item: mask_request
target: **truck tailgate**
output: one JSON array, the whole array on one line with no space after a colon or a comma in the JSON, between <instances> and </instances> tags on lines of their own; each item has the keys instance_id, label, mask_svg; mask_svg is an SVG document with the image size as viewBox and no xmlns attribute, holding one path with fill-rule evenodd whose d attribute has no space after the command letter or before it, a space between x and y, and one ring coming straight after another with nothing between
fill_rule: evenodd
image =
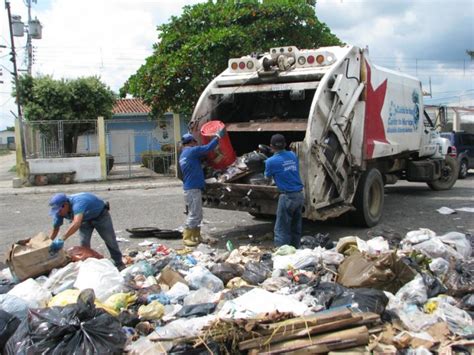
<instances>
[{"instance_id":1,"label":"truck tailgate","mask_svg":"<svg viewBox=\"0 0 474 355\"><path fill-rule=\"evenodd\" d=\"M257 214L275 214L278 201L279 192L275 186L256 185L229 183L214 183L207 184L203 194L203 206L224 209L245 211Z\"/></svg>"}]
</instances>

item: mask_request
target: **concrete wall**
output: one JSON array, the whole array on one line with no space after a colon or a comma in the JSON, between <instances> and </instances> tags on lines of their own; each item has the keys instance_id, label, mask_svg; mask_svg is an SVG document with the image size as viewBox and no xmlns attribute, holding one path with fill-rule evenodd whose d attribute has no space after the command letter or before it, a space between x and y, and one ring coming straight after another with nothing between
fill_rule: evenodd
<instances>
[{"instance_id":1,"label":"concrete wall","mask_svg":"<svg viewBox=\"0 0 474 355\"><path fill-rule=\"evenodd\" d=\"M80 157L62 158L40 159L28 159L31 174L36 174L57 173L69 171L76 171L74 182L93 181L101 180L101 173L100 156L95 156L93 157Z\"/></svg>"}]
</instances>

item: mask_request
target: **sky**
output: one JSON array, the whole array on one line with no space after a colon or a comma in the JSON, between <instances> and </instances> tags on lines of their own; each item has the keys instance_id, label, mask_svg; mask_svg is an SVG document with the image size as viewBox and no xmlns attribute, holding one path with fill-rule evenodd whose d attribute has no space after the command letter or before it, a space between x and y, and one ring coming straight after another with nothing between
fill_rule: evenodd
<instances>
[{"instance_id":1,"label":"sky","mask_svg":"<svg viewBox=\"0 0 474 355\"><path fill-rule=\"evenodd\" d=\"M425 97L425 103L464 106L474 106L474 63L466 53L467 49L474 50L474 0L317 0L316 14L320 21L326 23L333 33L346 43L368 48L373 63L417 76L422 80L424 90L431 93L432 97ZM34 52L33 75L44 74L52 75L55 79L97 75L116 93L130 75L134 74L152 52L152 46L158 40L156 26L168 22L171 16L179 16L183 6L203 2L198 0L37 0L32 6L32 18L37 17L43 25L42 40L33 40ZM6 10L0 10L0 45L5 45L9 48L0 48L0 62L3 74L0 86L0 130L13 124L13 115L10 111L16 112L15 102L11 95L11 80L10 41ZM26 37L15 37L18 68L26 69L25 53ZM27 18L27 9L23 0L10 0L13 15L21 15L24 22Z\"/></svg>"}]
</instances>

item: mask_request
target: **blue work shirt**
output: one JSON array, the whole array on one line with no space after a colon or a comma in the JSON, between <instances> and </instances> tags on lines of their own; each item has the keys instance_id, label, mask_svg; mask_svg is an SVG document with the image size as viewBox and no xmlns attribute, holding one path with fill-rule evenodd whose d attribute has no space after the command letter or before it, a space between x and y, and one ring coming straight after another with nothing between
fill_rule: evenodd
<instances>
[{"instance_id":1,"label":"blue work shirt","mask_svg":"<svg viewBox=\"0 0 474 355\"><path fill-rule=\"evenodd\" d=\"M297 192L302 191L303 187L299 173L299 166L297 157L293 152L285 150L277 152L265 161L265 177L273 177L274 180L280 192Z\"/></svg>"},{"instance_id":2,"label":"blue work shirt","mask_svg":"<svg viewBox=\"0 0 474 355\"><path fill-rule=\"evenodd\" d=\"M68 201L70 204L70 211L67 216L63 217L57 215L53 217L53 227L56 228L60 227L63 223L64 218L71 220L73 219L75 215L83 214L83 221L89 221L94 219L100 216L103 211L105 207L105 202L92 193L78 193L68 196Z\"/></svg>"},{"instance_id":3,"label":"blue work shirt","mask_svg":"<svg viewBox=\"0 0 474 355\"><path fill-rule=\"evenodd\" d=\"M205 186L205 182L204 173L201 164L201 158L214 149L218 144L218 139L215 138L206 145L190 147L184 147L179 159L179 163L183 177L183 190L198 189L203 189Z\"/></svg>"}]
</instances>

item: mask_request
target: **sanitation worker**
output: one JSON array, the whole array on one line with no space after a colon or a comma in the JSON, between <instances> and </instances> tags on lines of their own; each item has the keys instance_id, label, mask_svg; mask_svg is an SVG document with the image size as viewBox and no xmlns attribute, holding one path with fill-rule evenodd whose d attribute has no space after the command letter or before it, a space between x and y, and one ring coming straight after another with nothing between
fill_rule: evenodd
<instances>
[{"instance_id":1,"label":"sanitation worker","mask_svg":"<svg viewBox=\"0 0 474 355\"><path fill-rule=\"evenodd\" d=\"M202 191L205 186L205 181L203 169L201 165L201 159L208 153L217 147L219 141L225 134L225 128L223 128L216 133L216 137L211 140L208 144L200 146L191 133L187 133L182 136L181 142L183 148L179 158L179 165L182 173L184 194L187 214L187 218L183 234L183 242L185 246L197 246L201 241L200 225L203 217L202 204Z\"/></svg>"},{"instance_id":2,"label":"sanitation worker","mask_svg":"<svg viewBox=\"0 0 474 355\"><path fill-rule=\"evenodd\" d=\"M291 245L297 248L299 247L302 233L302 211L304 203L303 186L299 173L299 166L297 157L293 152L285 149L286 143L284 136L280 134L276 134L271 137L270 146L274 154L265 161L265 177L274 179L276 185L280 193L278 201L277 213L274 231L274 243L277 248L283 245Z\"/></svg>"},{"instance_id":3,"label":"sanitation worker","mask_svg":"<svg viewBox=\"0 0 474 355\"><path fill-rule=\"evenodd\" d=\"M92 234L95 228L107 247L116 267L121 271L125 266L122 260L122 254L119 248L109 210L109 204L104 201L92 193L80 193L69 195L62 193L53 195L49 202L51 209L49 214L53 217L53 229L49 237L53 240L50 246L50 252L56 252L63 248L65 240L74 234L79 230L80 244L81 246L90 248ZM71 221L70 225L62 236L58 236L61 227L65 218Z\"/></svg>"}]
</instances>

